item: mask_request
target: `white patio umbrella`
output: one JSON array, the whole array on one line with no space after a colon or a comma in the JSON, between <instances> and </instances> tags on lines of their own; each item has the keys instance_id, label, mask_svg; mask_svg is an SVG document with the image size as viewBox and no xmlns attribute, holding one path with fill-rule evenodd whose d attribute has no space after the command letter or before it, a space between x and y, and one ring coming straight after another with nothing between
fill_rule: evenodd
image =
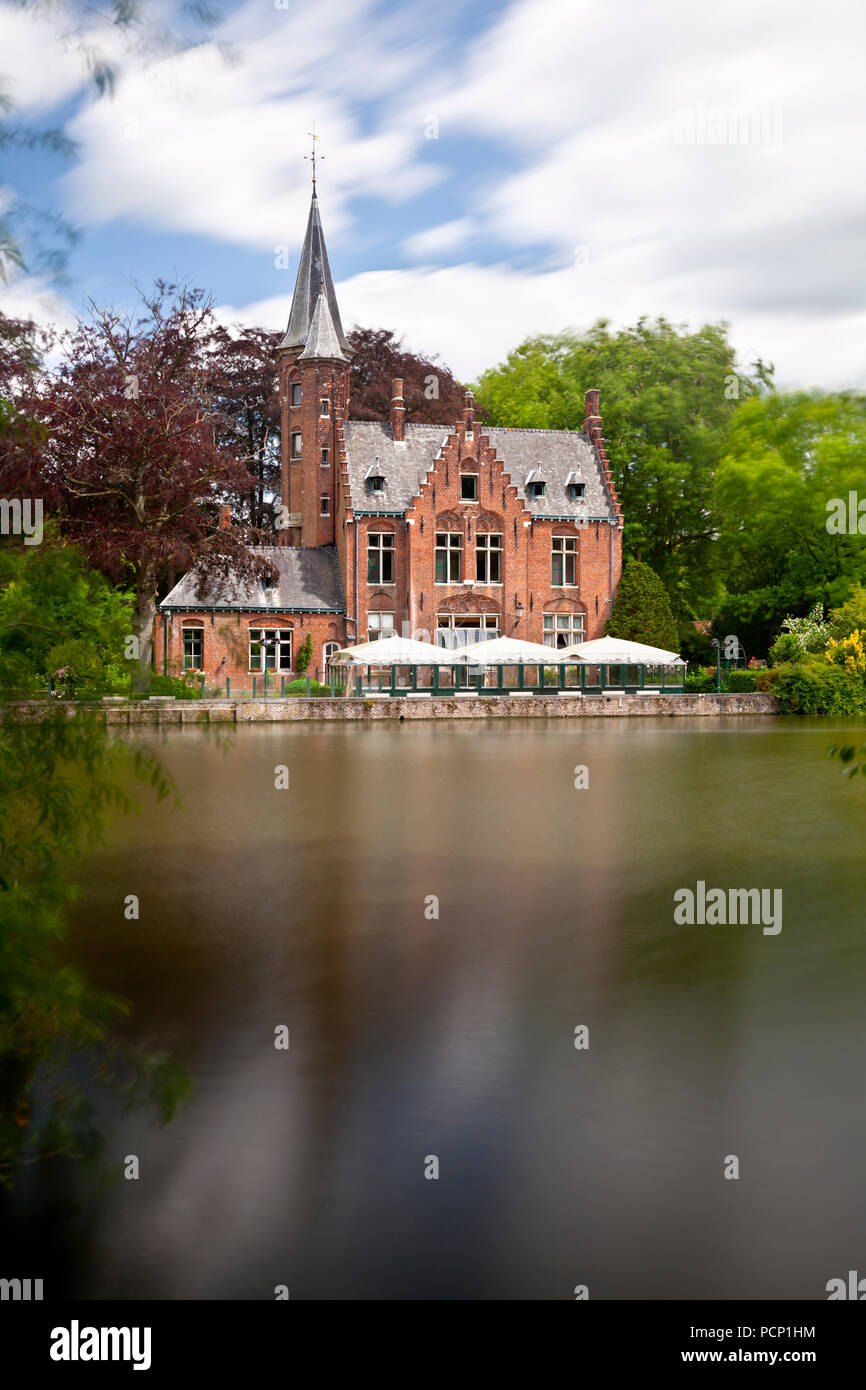
<instances>
[{"instance_id":1,"label":"white patio umbrella","mask_svg":"<svg viewBox=\"0 0 866 1390\"><path fill-rule=\"evenodd\" d=\"M331 664L342 666L399 666L430 665L447 666L455 664L456 653L431 644L395 635L390 637L355 645L337 652L330 659Z\"/></svg>"},{"instance_id":2,"label":"white patio umbrella","mask_svg":"<svg viewBox=\"0 0 866 1390\"><path fill-rule=\"evenodd\" d=\"M454 654L456 660L454 664L483 666L483 665L556 665L558 656L556 650L537 643L502 636L490 640L478 642L459 649Z\"/></svg>"},{"instance_id":3,"label":"white patio umbrella","mask_svg":"<svg viewBox=\"0 0 866 1390\"><path fill-rule=\"evenodd\" d=\"M678 654L651 646L608 636L588 642L579 643L558 651L557 656L560 661L565 660L594 665L661 666L682 666L687 664Z\"/></svg>"}]
</instances>

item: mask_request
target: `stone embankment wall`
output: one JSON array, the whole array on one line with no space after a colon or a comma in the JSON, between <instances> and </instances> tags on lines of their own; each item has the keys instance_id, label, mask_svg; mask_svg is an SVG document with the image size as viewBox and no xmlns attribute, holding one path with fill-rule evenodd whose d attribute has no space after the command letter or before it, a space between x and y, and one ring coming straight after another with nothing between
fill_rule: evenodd
<instances>
[{"instance_id":1,"label":"stone embankment wall","mask_svg":"<svg viewBox=\"0 0 866 1390\"><path fill-rule=\"evenodd\" d=\"M177 724L321 721L544 718L753 715L777 715L778 699L769 693L746 693L647 695L619 695L615 693L592 696L528 695L496 696L389 697L295 698L260 700L162 700L62 705L71 717L77 709L101 713L109 725L134 726ZM58 708L56 701L13 702L2 707L4 717L39 720Z\"/></svg>"}]
</instances>

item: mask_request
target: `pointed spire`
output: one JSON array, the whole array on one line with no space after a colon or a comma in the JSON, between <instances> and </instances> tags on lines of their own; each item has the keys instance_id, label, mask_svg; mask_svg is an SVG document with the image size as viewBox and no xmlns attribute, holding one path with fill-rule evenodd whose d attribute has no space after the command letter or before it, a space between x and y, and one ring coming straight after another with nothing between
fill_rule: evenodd
<instances>
[{"instance_id":1,"label":"pointed spire","mask_svg":"<svg viewBox=\"0 0 866 1390\"><path fill-rule=\"evenodd\" d=\"M319 293L308 332L306 345L298 360L326 359L347 362L349 359L343 351L338 333L333 320L327 299L324 293Z\"/></svg>"},{"instance_id":2,"label":"pointed spire","mask_svg":"<svg viewBox=\"0 0 866 1390\"><path fill-rule=\"evenodd\" d=\"M343 332L320 219L317 195L313 191L307 227L301 254L287 331L279 347L286 349L306 346L313 316L320 296L325 295L332 329L336 335L341 357L350 358L351 350Z\"/></svg>"}]
</instances>

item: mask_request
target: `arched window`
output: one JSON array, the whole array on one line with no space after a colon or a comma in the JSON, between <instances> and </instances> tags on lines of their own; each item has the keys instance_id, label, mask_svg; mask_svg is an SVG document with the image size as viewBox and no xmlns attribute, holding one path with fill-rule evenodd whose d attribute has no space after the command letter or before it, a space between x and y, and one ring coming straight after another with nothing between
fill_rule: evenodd
<instances>
[{"instance_id":1,"label":"arched window","mask_svg":"<svg viewBox=\"0 0 866 1390\"><path fill-rule=\"evenodd\" d=\"M328 641L323 644L323 663L326 673L331 657L340 649L338 643L334 641Z\"/></svg>"}]
</instances>

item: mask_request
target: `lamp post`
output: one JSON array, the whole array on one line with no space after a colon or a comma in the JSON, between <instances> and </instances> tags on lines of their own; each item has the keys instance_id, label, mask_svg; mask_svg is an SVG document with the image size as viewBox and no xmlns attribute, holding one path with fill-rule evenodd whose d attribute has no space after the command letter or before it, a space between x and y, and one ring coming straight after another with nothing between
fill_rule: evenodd
<instances>
[{"instance_id":1,"label":"lamp post","mask_svg":"<svg viewBox=\"0 0 866 1390\"><path fill-rule=\"evenodd\" d=\"M713 638L710 645L716 648L716 690L718 694L721 690L721 671L720 667L721 649L721 644L718 638Z\"/></svg>"}]
</instances>

